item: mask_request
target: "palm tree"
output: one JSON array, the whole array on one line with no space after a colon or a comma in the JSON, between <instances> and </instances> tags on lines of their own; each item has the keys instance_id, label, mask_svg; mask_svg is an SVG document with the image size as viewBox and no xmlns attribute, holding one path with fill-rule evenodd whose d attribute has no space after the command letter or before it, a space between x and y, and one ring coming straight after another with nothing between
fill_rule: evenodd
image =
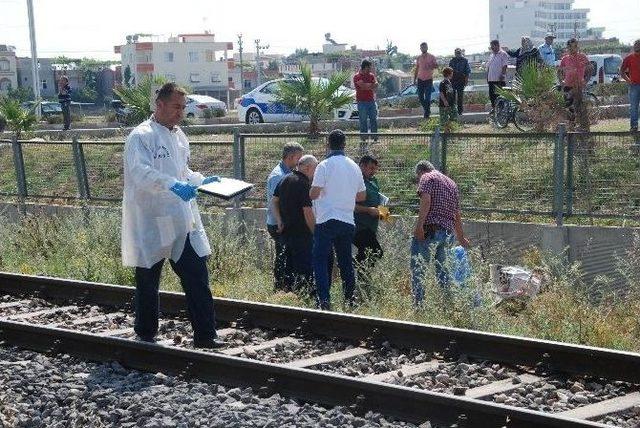
<instances>
[{"instance_id":1,"label":"palm tree","mask_svg":"<svg viewBox=\"0 0 640 428\"><path fill-rule=\"evenodd\" d=\"M307 64L301 64L301 75L291 80L281 81L278 85L278 90L276 96L277 101L296 112L300 112L309 116L310 124L309 130L310 134L317 134L319 129L319 120L327 117L336 109L353 102L353 95L342 86L349 76L344 72L339 72L326 79L312 78L311 67Z\"/></svg>"},{"instance_id":2,"label":"palm tree","mask_svg":"<svg viewBox=\"0 0 640 428\"><path fill-rule=\"evenodd\" d=\"M138 124L149 118L152 114L151 105L151 92L155 86L162 85L168 81L164 77L158 76L146 76L137 85L128 87L124 86L114 89L115 94L131 109L131 114L129 117L131 124Z\"/></svg>"},{"instance_id":3,"label":"palm tree","mask_svg":"<svg viewBox=\"0 0 640 428\"><path fill-rule=\"evenodd\" d=\"M23 108L18 100L10 98L0 99L0 117L4 118L7 128L14 132L17 139L19 139L22 132L30 131L37 122L37 118L35 111L40 103L38 102L34 103L28 110Z\"/></svg>"}]
</instances>

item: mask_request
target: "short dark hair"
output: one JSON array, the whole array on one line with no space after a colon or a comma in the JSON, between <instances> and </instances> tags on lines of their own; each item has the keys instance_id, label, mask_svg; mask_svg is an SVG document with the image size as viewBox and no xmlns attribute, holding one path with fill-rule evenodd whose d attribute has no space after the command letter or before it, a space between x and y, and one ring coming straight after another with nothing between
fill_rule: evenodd
<instances>
[{"instance_id":1,"label":"short dark hair","mask_svg":"<svg viewBox=\"0 0 640 428\"><path fill-rule=\"evenodd\" d=\"M428 43L427 42L423 42L419 44L421 45L419 46L427 45L428 47Z\"/></svg>"},{"instance_id":2,"label":"short dark hair","mask_svg":"<svg viewBox=\"0 0 640 428\"><path fill-rule=\"evenodd\" d=\"M444 77L448 77L453 75L454 71L453 68L449 67L445 67L442 72L442 74Z\"/></svg>"},{"instance_id":3,"label":"short dark hair","mask_svg":"<svg viewBox=\"0 0 640 428\"><path fill-rule=\"evenodd\" d=\"M570 38L567 42L567 46L568 46L573 43L577 43L578 42L576 38Z\"/></svg>"},{"instance_id":4,"label":"short dark hair","mask_svg":"<svg viewBox=\"0 0 640 428\"><path fill-rule=\"evenodd\" d=\"M329 148L332 150L343 150L346 145L346 137L343 131L339 129L335 129L329 133L328 138Z\"/></svg>"},{"instance_id":5,"label":"short dark hair","mask_svg":"<svg viewBox=\"0 0 640 428\"><path fill-rule=\"evenodd\" d=\"M361 69L363 69L367 67L371 67L372 66L372 62L370 60L364 59L361 63Z\"/></svg>"},{"instance_id":6,"label":"short dark hair","mask_svg":"<svg viewBox=\"0 0 640 428\"><path fill-rule=\"evenodd\" d=\"M300 153L304 152L304 150L303 146L296 142L287 142L283 147L282 155L282 159L286 159L288 156L296 153Z\"/></svg>"},{"instance_id":7,"label":"short dark hair","mask_svg":"<svg viewBox=\"0 0 640 428\"><path fill-rule=\"evenodd\" d=\"M365 155L360 158L359 163L361 165L368 165L373 163L373 164L377 165L380 163L379 162L374 156L370 155Z\"/></svg>"},{"instance_id":8,"label":"short dark hair","mask_svg":"<svg viewBox=\"0 0 640 428\"><path fill-rule=\"evenodd\" d=\"M160 89L156 91L156 100L166 101L172 97L173 93L178 93L182 95L187 95L187 91L173 82L169 82L162 85Z\"/></svg>"},{"instance_id":9,"label":"short dark hair","mask_svg":"<svg viewBox=\"0 0 640 428\"><path fill-rule=\"evenodd\" d=\"M500 45L500 44L499 40L495 39L493 40L491 40L490 45Z\"/></svg>"}]
</instances>

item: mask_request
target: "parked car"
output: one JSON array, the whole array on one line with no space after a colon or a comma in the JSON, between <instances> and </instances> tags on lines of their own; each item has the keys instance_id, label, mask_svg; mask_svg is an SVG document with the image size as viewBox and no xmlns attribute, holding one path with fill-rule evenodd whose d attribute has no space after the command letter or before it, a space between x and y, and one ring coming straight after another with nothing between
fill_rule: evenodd
<instances>
[{"instance_id":1,"label":"parked car","mask_svg":"<svg viewBox=\"0 0 640 428\"><path fill-rule=\"evenodd\" d=\"M609 54L596 54L587 56L592 66L592 75L587 85L594 85L598 83L610 83L619 81L620 79L619 71L623 61L621 55Z\"/></svg>"},{"instance_id":2,"label":"parked car","mask_svg":"<svg viewBox=\"0 0 640 428\"><path fill-rule=\"evenodd\" d=\"M403 89L401 92L396 95L378 99L378 106L400 107L406 100L415 99L416 103L418 102L417 87L415 84L411 84ZM434 81L433 83L431 97L431 103L438 103L439 97L439 88L440 81Z\"/></svg>"},{"instance_id":3,"label":"parked car","mask_svg":"<svg viewBox=\"0 0 640 428\"><path fill-rule=\"evenodd\" d=\"M207 109L214 110L222 110L226 116L227 110L226 104L222 101L210 96L204 95L193 94L186 96L186 101L185 116L188 118L201 118L205 115L204 111Z\"/></svg>"},{"instance_id":4,"label":"parked car","mask_svg":"<svg viewBox=\"0 0 640 428\"><path fill-rule=\"evenodd\" d=\"M300 121L307 119L309 117L303 112L295 112L277 101L276 93L277 93L279 83L287 79L275 79L267 82L257 87L243 96L238 101L238 117L239 121L249 124L253 124L265 122L277 122ZM352 119L358 117L357 104L353 102L334 111L334 119ZM342 85L339 90L355 96L355 91ZM325 80L327 79L314 77L314 81Z\"/></svg>"},{"instance_id":5,"label":"parked car","mask_svg":"<svg viewBox=\"0 0 640 428\"><path fill-rule=\"evenodd\" d=\"M59 115L62 115L62 108L60 102L47 101L43 101L40 103L41 113L43 117ZM33 101L29 101L21 104L22 108L26 110L29 110L33 109L34 103Z\"/></svg>"}]
</instances>

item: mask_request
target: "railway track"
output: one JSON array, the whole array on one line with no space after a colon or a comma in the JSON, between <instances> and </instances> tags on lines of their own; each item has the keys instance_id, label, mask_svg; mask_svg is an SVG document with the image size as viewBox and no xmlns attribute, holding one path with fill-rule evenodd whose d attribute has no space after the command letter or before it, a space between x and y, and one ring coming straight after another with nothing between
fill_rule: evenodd
<instances>
[{"instance_id":1,"label":"railway track","mask_svg":"<svg viewBox=\"0 0 640 428\"><path fill-rule=\"evenodd\" d=\"M0 340L28 349L50 353L66 353L97 361L117 360L125 366L146 371L171 373L234 386L252 387L265 395L276 393L315 403L346 406L357 412L376 411L398 419L419 424L427 420L436 426L499 427L602 427L607 423L625 427L640 425L640 355L631 353L411 323L224 299L215 299L218 332L229 345L217 351L200 351L192 348L190 328L184 312L184 295L177 293L161 292L161 323L157 344L136 342L131 308L133 288L60 279L0 273Z\"/></svg>"}]
</instances>

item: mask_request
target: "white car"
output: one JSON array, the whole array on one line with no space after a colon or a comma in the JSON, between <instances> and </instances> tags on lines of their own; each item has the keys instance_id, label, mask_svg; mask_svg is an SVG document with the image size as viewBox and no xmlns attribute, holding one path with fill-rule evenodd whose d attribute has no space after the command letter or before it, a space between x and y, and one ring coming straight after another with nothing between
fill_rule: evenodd
<instances>
[{"instance_id":1,"label":"white car","mask_svg":"<svg viewBox=\"0 0 640 428\"><path fill-rule=\"evenodd\" d=\"M238 118L241 123L254 124L266 122L291 122L300 121L308 119L308 115L301 112L294 112L282 104L277 102L276 92L278 88L278 83L287 79L275 79L262 84L239 99L237 103ZM358 117L357 105L355 101L338 109L334 110L334 119L353 119ZM340 90L355 97L355 91L344 86L342 86ZM315 82L322 78L314 77Z\"/></svg>"},{"instance_id":2,"label":"white car","mask_svg":"<svg viewBox=\"0 0 640 428\"><path fill-rule=\"evenodd\" d=\"M187 95L185 113L184 113L187 118L200 118L204 117L204 112L206 109L217 110L215 109L223 110L226 116L227 110L226 104L222 101L210 96L193 94L194 95Z\"/></svg>"}]
</instances>

